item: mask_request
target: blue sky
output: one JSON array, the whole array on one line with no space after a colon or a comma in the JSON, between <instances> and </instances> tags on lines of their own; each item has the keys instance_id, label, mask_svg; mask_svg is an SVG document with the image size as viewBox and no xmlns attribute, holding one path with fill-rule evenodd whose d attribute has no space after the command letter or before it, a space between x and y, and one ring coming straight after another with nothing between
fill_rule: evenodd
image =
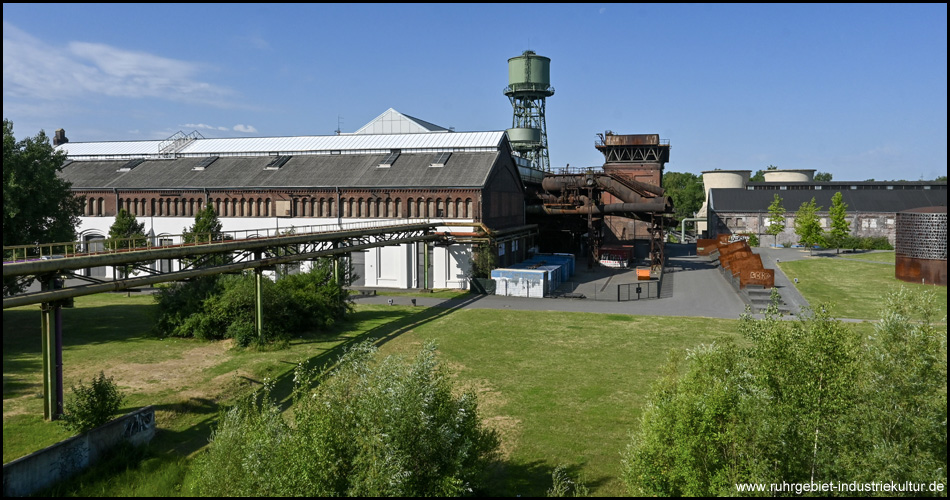
<instances>
[{"instance_id":1,"label":"blue sky","mask_svg":"<svg viewBox=\"0 0 950 500\"><path fill-rule=\"evenodd\" d=\"M601 166L604 157L594 148L596 134L609 130L619 134L657 133L672 144L667 170L698 173L714 169L810 168L832 173L835 180L931 179L947 173L947 4L738 5L628 4L163 4L3 4L3 117L12 120L17 138L64 128L71 142L164 139L177 132L197 130L206 137L331 135L338 126L351 133L389 108L458 131L503 130L511 126L512 108L502 91L507 84L507 60L529 50L550 58L554 95L547 100L547 130L552 167Z\"/></svg>"}]
</instances>

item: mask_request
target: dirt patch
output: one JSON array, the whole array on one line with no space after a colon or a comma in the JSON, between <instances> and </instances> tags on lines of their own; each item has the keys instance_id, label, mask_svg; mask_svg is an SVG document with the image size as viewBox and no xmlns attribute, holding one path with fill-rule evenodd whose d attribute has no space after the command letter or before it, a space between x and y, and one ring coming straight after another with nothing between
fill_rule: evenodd
<instances>
[{"instance_id":1,"label":"dirt patch","mask_svg":"<svg viewBox=\"0 0 950 500\"><path fill-rule=\"evenodd\" d=\"M229 351L233 345L233 339L204 343L182 352L180 357L155 363L129 363L115 362L108 368L108 376L113 378L122 390L138 394L144 394L168 391L182 391L187 388L192 389L182 392L181 396L186 399L192 397L210 398L215 396L224 385L214 382L223 377L217 377L207 382L201 372L227 360ZM89 380L99 372L76 373L83 381Z\"/></svg>"},{"instance_id":2,"label":"dirt patch","mask_svg":"<svg viewBox=\"0 0 950 500\"><path fill-rule=\"evenodd\" d=\"M503 460L508 460L518 444L521 432L521 420L510 416L501 414L502 409L506 406L507 400L502 393L494 388L486 379L460 381L457 386L462 391L474 393L477 399L479 414L483 416L482 423L487 427L496 431L500 440L500 455ZM461 365L451 367L452 373L459 373Z\"/></svg>"}]
</instances>

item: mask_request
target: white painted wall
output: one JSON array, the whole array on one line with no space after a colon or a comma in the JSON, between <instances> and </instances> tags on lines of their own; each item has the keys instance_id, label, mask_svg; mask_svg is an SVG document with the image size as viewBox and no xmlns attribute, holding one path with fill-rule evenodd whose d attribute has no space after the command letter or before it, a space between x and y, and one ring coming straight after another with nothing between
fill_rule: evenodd
<instances>
[{"instance_id":1,"label":"white painted wall","mask_svg":"<svg viewBox=\"0 0 950 500\"><path fill-rule=\"evenodd\" d=\"M422 276L417 276L418 256L413 243L400 245L372 248L366 252L364 269L359 271L363 276L365 286L401 289L422 288ZM432 247L429 276L429 286L433 288L468 288L467 274L471 267L472 246L458 244L445 247ZM235 235L238 239L257 234L275 234L293 229L302 232L338 225L338 218L317 218L297 219L270 217L241 218L237 217L221 217L223 232L242 231L246 233ZM145 224L145 233L154 235L153 245L158 245L161 238L173 239L172 244L181 243L180 235L194 224L194 217L141 217L136 220ZM113 216L100 217L80 217L79 238L84 241L90 236L108 237L109 229L115 220ZM339 221L343 224L355 223L396 222L391 219L357 219L345 218ZM439 227L438 231L471 231L475 228L457 228ZM108 266L105 270L105 277L113 277L113 270ZM178 261L171 261L171 271L179 270ZM305 262L302 271L309 270ZM471 222L471 220L461 220L458 222Z\"/></svg>"}]
</instances>

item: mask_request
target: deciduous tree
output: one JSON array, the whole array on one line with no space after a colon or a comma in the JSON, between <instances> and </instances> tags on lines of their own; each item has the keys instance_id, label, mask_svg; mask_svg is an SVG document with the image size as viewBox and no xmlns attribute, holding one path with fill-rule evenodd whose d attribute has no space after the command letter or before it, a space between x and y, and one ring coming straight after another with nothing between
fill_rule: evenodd
<instances>
[{"instance_id":1,"label":"deciduous tree","mask_svg":"<svg viewBox=\"0 0 950 500\"><path fill-rule=\"evenodd\" d=\"M768 208L769 217L767 218L768 224L766 229L766 233L773 236L773 244L777 246L777 235L781 234L786 229L785 209L782 204L782 198L777 194L775 193L773 201Z\"/></svg>"},{"instance_id":2,"label":"deciduous tree","mask_svg":"<svg viewBox=\"0 0 950 500\"><path fill-rule=\"evenodd\" d=\"M124 250L131 250L137 248L146 246L148 242L144 232L145 224L137 222L135 215L124 209L119 209L114 222L110 228L109 233L109 237L105 242L106 247L115 251ZM120 269L124 277L130 276L133 272L134 267L143 263L130 264L122 265Z\"/></svg>"},{"instance_id":3,"label":"deciduous tree","mask_svg":"<svg viewBox=\"0 0 950 500\"><path fill-rule=\"evenodd\" d=\"M840 253L840 248L846 246L850 236L850 224L847 220L847 205L843 201L843 196L841 192L836 192L832 199L832 203L829 209L829 215L831 222L831 229L826 239L829 244L836 249L836 253Z\"/></svg>"},{"instance_id":4,"label":"deciduous tree","mask_svg":"<svg viewBox=\"0 0 950 500\"><path fill-rule=\"evenodd\" d=\"M823 243L822 231L819 219L817 213L822 207L816 207L814 196L809 202L802 203L799 209L796 213L794 222L795 232L799 238L799 243L804 246L810 248L815 245L819 245Z\"/></svg>"},{"instance_id":5,"label":"deciduous tree","mask_svg":"<svg viewBox=\"0 0 950 500\"><path fill-rule=\"evenodd\" d=\"M705 198L702 181L701 177L689 172L667 172L663 174L662 185L667 194L672 199L677 221L681 221L684 218L692 217L700 209Z\"/></svg>"},{"instance_id":6,"label":"deciduous tree","mask_svg":"<svg viewBox=\"0 0 950 500\"><path fill-rule=\"evenodd\" d=\"M643 496L737 496L736 484L828 483L841 480L870 482L886 476L897 484L946 483L947 356L946 331L934 326L936 297L933 292L913 293L903 288L883 298L884 310L872 336L864 336L831 316L830 305L821 305L795 322L778 319L773 301L763 320L744 315L740 323L744 344L727 343L701 346L687 353L685 362L674 356L645 407L640 426L623 455L622 476L631 494ZM933 494L922 490L910 494Z\"/></svg>"},{"instance_id":7,"label":"deciduous tree","mask_svg":"<svg viewBox=\"0 0 950 500\"><path fill-rule=\"evenodd\" d=\"M189 228L184 228L182 236L183 243L211 243L231 239L229 235L222 233L222 225L213 206L209 203L195 214L195 223ZM197 267L211 267L226 264L229 260L226 255L214 254L192 259L181 259L185 262Z\"/></svg>"},{"instance_id":8,"label":"deciduous tree","mask_svg":"<svg viewBox=\"0 0 950 500\"><path fill-rule=\"evenodd\" d=\"M43 131L34 136L18 141L14 137L12 121L3 119L3 245L7 246L45 243L72 242L76 239L76 228L83 211L84 198L74 196L70 189L71 184L56 175L62 170L66 157L64 152L56 151ZM18 293L30 283L4 279L4 295Z\"/></svg>"}]
</instances>

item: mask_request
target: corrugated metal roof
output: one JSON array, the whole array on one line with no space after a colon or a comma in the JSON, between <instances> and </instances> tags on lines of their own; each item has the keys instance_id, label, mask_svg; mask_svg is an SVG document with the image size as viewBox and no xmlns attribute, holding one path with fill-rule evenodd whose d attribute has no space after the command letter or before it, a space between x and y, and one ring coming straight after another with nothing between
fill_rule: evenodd
<instances>
[{"instance_id":1,"label":"corrugated metal roof","mask_svg":"<svg viewBox=\"0 0 950 500\"><path fill-rule=\"evenodd\" d=\"M154 140L156 141L120 141L102 142L68 143L57 146L55 149L65 151L69 157L75 157L116 156L123 157L157 155L159 150L159 146L163 141Z\"/></svg>"},{"instance_id":2,"label":"corrugated metal roof","mask_svg":"<svg viewBox=\"0 0 950 500\"><path fill-rule=\"evenodd\" d=\"M220 155L224 156L282 154L311 154L388 152L392 149L399 149L405 152L429 150L472 151L493 151L498 149L504 137L504 131L484 132L424 133L368 135L353 135L204 139L195 140L178 152L178 157ZM159 158L159 144L164 141L118 141L111 142L68 143L58 146L74 159L95 159L140 157Z\"/></svg>"},{"instance_id":3,"label":"corrugated metal roof","mask_svg":"<svg viewBox=\"0 0 950 500\"><path fill-rule=\"evenodd\" d=\"M304 155L294 156L277 170L264 170L269 158L250 156L221 157L204 170L193 170L202 160L198 158L181 158L173 160L148 160L130 171L118 172L125 160L71 162L64 167L60 175L71 183L74 189L256 189L360 187L383 188L480 188L484 186L501 152L457 152L441 167L430 167L437 153L400 154L390 168L378 168L385 154L347 155Z\"/></svg>"}]
</instances>

